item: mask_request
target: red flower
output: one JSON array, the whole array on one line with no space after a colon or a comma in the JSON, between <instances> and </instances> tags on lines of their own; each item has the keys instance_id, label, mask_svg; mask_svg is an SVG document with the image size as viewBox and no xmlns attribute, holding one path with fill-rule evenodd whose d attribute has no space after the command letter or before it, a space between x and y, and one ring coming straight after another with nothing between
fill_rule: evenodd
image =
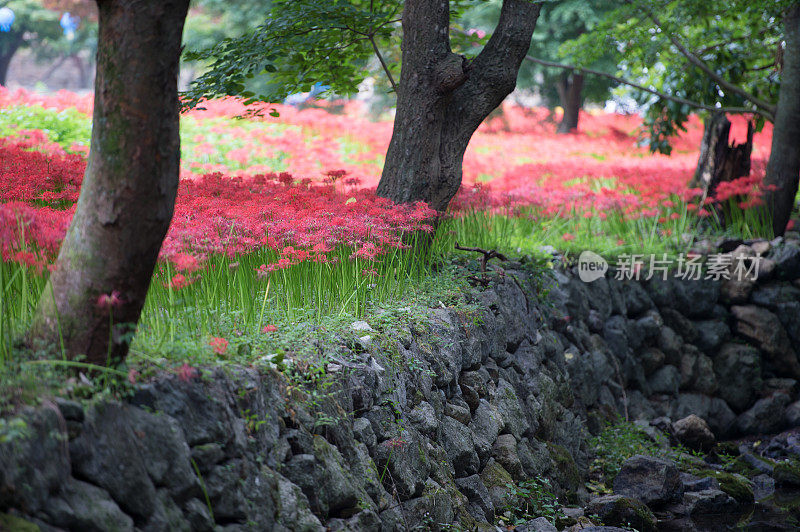
<instances>
[{"instance_id":1,"label":"red flower","mask_svg":"<svg viewBox=\"0 0 800 532\"><path fill-rule=\"evenodd\" d=\"M264 333L268 333L275 332L278 330L277 326L270 324L269 325L265 325L262 329L263 334Z\"/></svg>"},{"instance_id":2,"label":"red flower","mask_svg":"<svg viewBox=\"0 0 800 532\"><path fill-rule=\"evenodd\" d=\"M122 301L121 296L119 291L114 291L109 294L102 294L97 298L96 306L100 309L104 311L108 311L114 308L118 307L122 305Z\"/></svg>"},{"instance_id":3,"label":"red flower","mask_svg":"<svg viewBox=\"0 0 800 532\"><path fill-rule=\"evenodd\" d=\"M226 339L219 337L213 337L209 340L209 344L214 352L219 355L225 355L229 344L229 343Z\"/></svg>"},{"instance_id":4,"label":"red flower","mask_svg":"<svg viewBox=\"0 0 800 532\"><path fill-rule=\"evenodd\" d=\"M198 376L198 371L194 368L190 366L185 362L175 371L179 379L185 382L188 382L197 376Z\"/></svg>"}]
</instances>

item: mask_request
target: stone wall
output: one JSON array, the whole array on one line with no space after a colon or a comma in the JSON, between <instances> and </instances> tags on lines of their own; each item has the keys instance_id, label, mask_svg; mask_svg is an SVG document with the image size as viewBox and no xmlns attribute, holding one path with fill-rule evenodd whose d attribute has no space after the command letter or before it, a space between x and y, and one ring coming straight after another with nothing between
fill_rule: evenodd
<instances>
[{"instance_id":1,"label":"stone wall","mask_svg":"<svg viewBox=\"0 0 800 532\"><path fill-rule=\"evenodd\" d=\"M520 265L508 264L491 287L471 294L479 310L429 309L425 324L384 335L371 330L368 321L353 323L352 334L332 339L319 350L326 352L331 385L322 396L288 381L278 368L215 369L200 377L165 375L138 387L127 401L96 400L87 404L60 398L20 412L28 431L0 444L0 520L34 523L42 530L381 530L441 529L442 524L460 523L464 528L494 530L489 524L503 506L509 482L539 476L547 477L561 496L578 504L587 500L583 485L588 462L586 438L617 411L632 419L681 418L694 413L706 420L718 437L774 431L798 422L796 341L800 336L800 293L794 280L800 276L800 248L775 251L768 275L753 283L601 280L584 284L569 271L557 271L547 298L539 301L540 287Z\"/></svg>"}]
</instances>

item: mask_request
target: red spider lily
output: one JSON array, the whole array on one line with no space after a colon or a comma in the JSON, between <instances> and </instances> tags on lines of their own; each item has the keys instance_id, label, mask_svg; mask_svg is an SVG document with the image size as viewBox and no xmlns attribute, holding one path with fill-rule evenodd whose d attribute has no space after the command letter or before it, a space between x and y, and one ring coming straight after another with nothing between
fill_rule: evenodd
<instances>
[{"instance_id":1,"label":"red spider lily","mask_svg":"<svg viewBox=\"0 0 800 532\"><path fill-rule=\"evenodd\" d=\"M385 446L389 447L391 449L399 449L404 447L408 442L399 437L397 438L390 439L383 442Z\"/></svg>"},{"instance_id":2,"label":"red spider lily","mask_svg":"<svg viewBox=\"0 0 800 532\"><path fill-rule=\"evenodd\" d=\"M262 333L270 333L275 332L278 330L277 326L271 324L269 325L265 325L262 329Z\"/></svg>"},{"instance_id":3,"label":"red spider lily","mask_svg":"<svg viewBox=\"0 0 800 532\"><path fill-rule=\"evenodd\" d=\"M223 355L226 354L229 343L226 339L219 337L212 337L209 341L209 346L212 348L213 352L219 355Z\"/></svg>"},{"instance_id":4,"label":"red spider lily","mask_svg":"<svg viewBox=\"0 0 800 532\"><path fill-rule=\"evenodd\" d=\"M199 372L193 367L184 362L176 371L176 373L179 379L185 382L189 382L190 381L199 375Z\"/></svg>"},{"instance_id":5,"label":"red spider lily","mask_svg":"<svg viewBox=\"0 0 800 532\"><path fill-rule=\"evenodd\" d=\"M101 294L98 298L96 302L97 308L107 312L112 309L121 306L123 302L119 291L114 291L109 294Z\"/></svg>"},{"instance_id":6,"label":"red spider lily","mask_svg":"<svg viewBox=\"0 0 800 532\"><path fill-rule=\"evenodd\" d=\"M191 284L193 282L180 273L176 273L172 278L169 283L165 286L174 290L180 290Z\"/></svg>"}]
</instances>

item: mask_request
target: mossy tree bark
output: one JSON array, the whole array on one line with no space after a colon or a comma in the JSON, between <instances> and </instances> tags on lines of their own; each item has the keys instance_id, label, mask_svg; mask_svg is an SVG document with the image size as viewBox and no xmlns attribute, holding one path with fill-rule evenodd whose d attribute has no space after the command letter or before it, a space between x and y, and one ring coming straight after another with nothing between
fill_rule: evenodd
<instances>
[{"instance_id":1,"label":"mossy tree bark","mask_svg":"<svg viewBox=\"0 0 800 532\"><path fill-rule=\"evenodd\" d=\"M397 109L392 136L377 193L398 203L424 201L437 210L444 211L461 184L463 155L472 135L480 124L515 88L519 67L529 48L532 33L539 15L540 3L528 0L504 0L498 24L492 36L480 54L471 62L451 51L449 36L449 0L406 0L402 18L403 33L401 74L397 93Z\"/></svg>"},{"instance_id":2,"label":"mossy tree bark","mask_svg":"<svg viewBox=\"0 0 800 532\"><path fill-rule=\"evenodd\" d=\"M140 315L162 242L172 219L179 175L179 108L177 82L182 33L189 0L142 1L138 0L97 0L99 11L99 33L92 136L88 164L77 207L46 289L40 301L30 338L57 344L62 342L68 356L85 355L87 362L103 365L120 361L126 356L130 339ZM97 306L99 296L118 292L118 305Z\"/></svg>"},{"instance_id":3,"label":"mossy tree bark","mask_svg":"<svg viewBox=\"0 0 800 532\"><path fill-rule=\"evenodd\" d=\"M766 193L766 205L771 210L773 232L776 236L784 233L794 205L800 177L800 5L794 5L787 12L784 18L785 32L785 47L783 57L784 62L781 77L781 82L773 132L771 152L766 173L765 183L777 187L775 191Z\"/></svg>"}]
</instances>

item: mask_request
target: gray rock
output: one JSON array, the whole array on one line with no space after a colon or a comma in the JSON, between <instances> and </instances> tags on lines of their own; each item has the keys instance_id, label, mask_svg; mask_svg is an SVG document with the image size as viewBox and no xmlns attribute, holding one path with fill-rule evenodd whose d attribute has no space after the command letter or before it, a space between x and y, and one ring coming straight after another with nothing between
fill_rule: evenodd
<instances>
[{"instance_id":1,"label":"gray rock","mask_svg":"<svg viewBox=\"0 0 800 532\"><path fill-rule=\"evenodd\" d=\"M469 426L473 433L476 448L481 464L485 464L491 454L493 445L500 431L501 422L499 414L494 406L482 399L475 413L474 419Z\"/></svg>"},{"instance_id":2,"label":"gray rock","mask_svg":"<svg viewBox=\"0 0 800 532\"><path fill-rule=\"evenodd\" d=\"M519 480L524 479L524 474L523 467L517 452L517 447L516 440L512 434L503 434L499 435L493 447L493 458L508 471L514 479Z\"/></svg>"},{"instance_id":3,"label":"gray rock","mask_svg":"<svg viewBox=\"0 0 800 532\"><path fill-rule=\"evenodd\" d=\"M695 393L681 393L676 401L670 404L669 416L673 419L680 419L693 414L705 419L718 439L728 435L737 417L723 399Z\"/></svg>"},{"instance_id":4,"label":"gray rock","mask_svg":"<svg viewBox=\"0 0 800 532\"><path fill-rule=\"evenodd\" d=\"M757 392L762 388L761 367L761 356L756 348L742 344L734 343L728 343L721 347L714 359L714 368L719 386L718 395L722 398L736 411L741 412L752 404Z\"/></svg>"},{"instance_id":5,"label":"gray rock","mask_svg":"<svg viewBox=\"0 0 800 532\"><path fill-rule=\"evenodd\" d=\"M430 479L426 483L422 496L403 502L403 525L409 530L423 530L429 526L435 530L443 526L454 522L454 498L436 482Z\"/></svg>"},{"instance_id":6,"label":"gray rock","mask_svg":"<svg viewBox=\"0 0 800 532\"><path fill-rule=\"evenodd\" d=\"M457 420L466 425L470 424L471 418L471 414L469 408L459 405L447 402L449 403L445 403L444 414L453 418Z\"/></svg>"},{"instance_id":7,"label":"gray rock","mask_svg":"<svg viewBox=\"0 0 800 532\"><path fill-rule=\"evenodd\" d=\"M705 420L693 414L674 422L672 426L674 435L678 441L690 448L707 450L714 444L715 438L709 427Z\"/></svg>"},{"instance_id":8,"label":"gray rock","mask_svg":"<svg viewBox=\"0 0 800 532\"><path fill-rule=\"evenodd\" d=\"M523 410L516 392L513 386L508 382L500 378L493 398L490 403L496 408L501 420L500 432L508 432L514 435L517 439L521 439L530 428L530 424Z\"/></svg>"},{"instance_id":9,"label":"gray rock","mask_svg":"<svg viewBox=\"0 0 800 532\"><path fill-rule=\"evenodd\" d=\"M658 341L658 347L665 355L665 361L669 364L676 365L680 363L680 359L683 347L683 341L680 336L676 334L674 330L668 326L665 326L661 329Z\"/></svg>"},{"instance_id":10,"label":"gray rock","mask_svg":"<svg viewBox=\"0 0 800 532\"><path fill-rule=\"evenodd\" d=\"M795 401L788 406L785 411L784 417L785 421L784 425L788 428L800 427L800 401Z\"/></svg>"},{"instance_id":11,"label":"gray rock","mask_svg":"<svg viewBox=\"0 0 800 532\"><path fill-rule=\"evenodd\" d=\"M156 505L156 490L152 480L148 473L149 466L145 461L142 451L148 440L135 436L134 426L141 423L134 423L134 419L140 417L157 418L133 406L116 403L97 403L86 412L86 419L81 435L70 444L70 453L74 472L90 482L107 490L124 511L139 520L146 521L154 512ZM154 427L158 427L158 419L152 419Z\"/></svg>"},{"instance_id":12,"label":"gray rock","mask_svg":"<svg viewBox=\"0 0 800 532\"><path fill-rule=\"evenodd\" d=\"M184 505L184 514L189 525L192 531L203 532L213 532L213 520L207 504L197 499L192 499Z\"/></svg>"},{"instance_id":13,"label":"gray rock","mask_svg":"<svg viewBox=\"0 0 800 532\"><path fill-rule=\"evenodd\" d=\"M442 443L447 455L449 461L454 465L455 469L456 477L460 477L472 475L477 473L480 465L480 461L476 452L476 446L472 432L466 428L463 424L450 417L444 417L441 423L442 439Z\"/></svg>"},{"instance_id":14,"label":"gray rock","mask_svg":"<svg viewBox=\"0 0 800 532\"><path fill-rule=\"evenodd\" d=\"M598 516L603 524L609 525L630 527L641 532L655 532L657 528L657 521L651 510L644 504L638 500L616 494L602 496L591 500L585 509L585 513Z\"/></svg>"},{"instance_id":15,"label":"gray rock","mask_svg":"<svg viewBox=\"0 0 800 532\"><path fill-rule=\"evenodd\" d=\"M377 443L377 439L371 425L370 421L365 418L358 418L353 421L352 432L353 430L353 436L359 441L365 444L370 451L373 452Z\"/></svg>"},{"instance_id":16,"label":"gray rock","mask_svg":"<svg viewBox=\"0 0 800 532\"><path fill-rule=\"evenodd\" d=\"M608 346L611 350L613 354L620 358L624 358L627 354L630 348L629 344L627 320L623 316L615 315L610 318L605 324L603 330L603 337Z\"/></svg>"},{"instance_id":17,"label":"gray rock","mask_svg":"<svg viewBox=\"0 0 800 532\"><path fill-rule=\"evenodd\" d=\"M471 514L477 518L491 523L494 521L495 513L495 509L488 491L478 474L465 477L454 480L459 490L466 496L470 503Z\"/></svg>"},{"instance_id":18,"label":"gray rock","mask_svg":"<svg viewBox=\"0 0 800 532\"><path fill-rule=\"evenodd\" d=\"M0 508L16 508L32 514L43 508L50 493L56 492L70 474L69 454L64 441L58 437L60 433L58 414L53 408L44 408L36 410L25 409L19 417L6 420L9 427L19 426L20 435L15 437L6 433L7 440L0 443Z\"/></svg>"},{"instance_id":19,"label":"gray rock","mask_svg":"<svg viewBox=\"0 0 800 532\"><path fill-rule=\"evenodd\" d=\"M776 483L770 474L760 474L752 478L754 498L757 501L764 499L771 496L775 493L775 487Z\"/></svg>"},{"instance_id":20,"label":"gray rock","mask_svg":"<svg viewBox=\"0 0 800 532\"><path fill-rule=\"evenodd\" d=\"M728 280L724 280L721 285L720 299L725 303L734 304L742 304L747 303L755 286L755 282L751 280L743 280L732 279Z\"/></svg>"},{"instance_id":21,"label":"gray rock","mask_svg":"<svg viewBox=\"0 0 800 532\"><path fill-rule=\"evenodd\" d=\"M777 311L782 303L796 302L800 301L800 289L785 283L773 283L761 287L752 294L751 300L753 304L767 308L773 311Z\"/></svg>"},{"instance_id":22,"label":"gray rock","mask_svg":"<svg viewBox=\"0 0 800 532\"><path fill-rule=\"evenodd\" d=\"M653 309L648 311L640 318L636 322L638 326L647 340L657 339L661 328L664 324L663 320L659 313Z\"/></svg>"},{"instance_id":23,"label":"gray rock","mask_svg":"<svg viewBox=\"0 0 800 532\"><path fill-rule=\"evenodd\" d=\"M549 521L544 517L540 517L526 522L514 528L515 532L558 532L558 529Z\"/></svg>"},{"instance_id":24,"label":"gray rock","mask_svg":"<svg viewBox=\"0 0 800 532\"><path fill-rule=\"evenodd\" d=\"M134 527L133 520L122 512L117 503L112 500L107 491L87 483L70 478L64 485L59 494L49 500L45 508L50 524L70 530L84 530L88 532L102 532L110 530L127 531L133 531Z\"/></svg>"},{"instance_id":25,"label":"gray rock","mask_svg":"<svg viewBox=\"0 0 800 532\"><path fill-rule=\"evenodd\" d=\"M776 432L783 428L784 412L790 401L789 397L783 393L776 393L775 395L758 400L751 408L740 415L736 420L736 427L739 432L746 435L768 434Z\"/></svg>"},{"instance_id":26,"label":"gray rock","mask_svg":"<svg viewBox=\"0 0 800 532\"><path fill-rule=\"evenodd\" d=\"M409 412L408 418L414 427L422 433L436 440L436 434L439 423L436 417L436 413L430 403L423 401Z\"/></svg>"},{"instance_id":27,"label":"gray rock","mask_svg":"<svg viewBox=\"0 0 800 532\"><path fill-rule=\"evenodd\" d=\"M638 355L638 357L642 365L645 375L649 377L657 370L664 366L666 355L659 349L654 347L650 347L642 350Z\"/></svg>"},{"instance_id":28,"label":"gray rock","mask_svg":"<svg viewBox=\"0 0 800 532\"><path fill-rule=\"evenodd\" d=\"M772 365L783 375L795 378L800 378L800 364L790 342L786 332L777 316L766 309L752 305L745 306L732 306L731 310L736 319L736 332L746 338L755 342L757 346L767 354Z\"/></svg>"},{"instance_id":29,"label":"gray rock","mask_svg":"<svg viewBox=\"0 0 800 532\"><path fill-rule=\"evenodd\" d=\"M736 511L740 504L732 497L726 493L718 489L708 489L706 490L689 492L685 494L684 499L689 515L698 516L721 515Z\"/></svg>"},{"instance_id":30,"label":"gray rock","mask_svg":"<svg viewBox=\"0 0 800 532\"><path fill-rule=\"evenodd\" d=\"M699 348L707 353L711 354L715 352L717 348L729 339L731 334L730 329L724 322L717 320L706 320L694 322L694 326L698 334L696 344Z\"/></svg>"},{"instance_id":31,"label":"gray rock","mask_svg":"<svg viewBox=\"0 0 800 532\"><path fill-rule=\"evenodd\" d=\"M640 282L628 280L621 283L622 292L627 309L627 316L632 317L639 316L654 306L653 302L648 294L642 286Z\"/></svg>"},{"instance_id":32,"label":"gray rock","mask_svg":"<svg viewBox=\"0 0 800 532\"><path fill-rule=\"evenodd\" d=\"M290 530L295 530L307 532L321 532L324 528L316 516L312 512L307 498L300 488L281 475L277 475L277 501L280 509L278 513L279 521Z\"/></svg>"},{"instance_id":33,"label":"gray rock","mask_svg":"<svg viewBox=\"0 0 800 532\"><path fill-rule=\"evenodd\" d=\"M421 436L414 428L408 428L403 435L403 440L394 440L398 443L388 440L378 445L374 456L379 472L386 468L390 475L383 475L384 485L390 492L396 489L402 500L419 496L424 487L430 471L430 458ZM445 417L444 420L453 419Z\"/></svg>"},{"instance_id":34,"label":"gray rock","mask_svg":"<svg viewBox=\"0 0 800 532\"><path fill-rule=\"evenodd\" d=\"M774 248L769 257L775 264L775 276L780 279L787 280L793 280L800 277L800 249L795 245L786 245Z\"/></svg>"},{"instance_id":35,"label":"gray rock","mask_svg":"<svg viewBox=\"0 0 800 532\"><path fill-rule=\"evenodd\" d=\"M678 469L673 462L643 455L635 455L624 462L620 471L613 481L614 493L638 500L652 507L679 501L683 493L683 486Z\"/></svg>"},{"instance_id":36,"label":"gray rock","mask_svg":"<svg viewBox=\"0 0 800 532\"><path fill-rule=\"evenodd\" d=\"M662 367L653 373L648 380L648 385L650 392L677 395L681 382L681 375L677 368L671 365L667 365Z\"/></svg>"},{"instance_id":37,"label":"gray rock","mask_svg":"<svg viewBox=\"0 0 800 532\"><path fill-rule=\"evenodd\" d=\"M720 486L718 481L714 478L710 477L705 477L701 478L685 473L681 473L681 477L684 487L684 492L693 492L711 489L719 489Z\"/></svg>"},{"instance_id":38,"label":"gray rock","mask_svg":"<svg viewBox=\"0 0 800 532\"><path fill-rule=\"evenodd\" d=\"M673 284L673 290L675 295L676 307L686 314L689 318L704 318L710 316L719 298L720 288L720 283L705 279L701 280L686 280L673 278L671 280Z\"/></svg>"}]
</instances>

